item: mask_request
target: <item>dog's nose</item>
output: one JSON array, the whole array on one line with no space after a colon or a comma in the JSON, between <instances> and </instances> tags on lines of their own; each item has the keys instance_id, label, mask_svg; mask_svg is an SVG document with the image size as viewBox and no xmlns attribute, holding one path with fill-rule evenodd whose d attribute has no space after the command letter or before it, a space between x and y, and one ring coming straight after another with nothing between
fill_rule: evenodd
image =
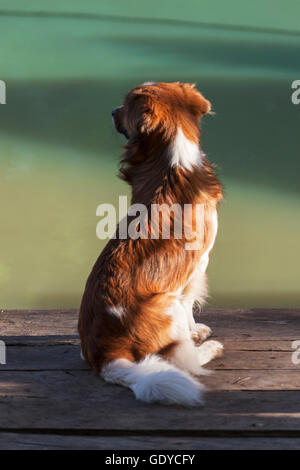
<instances>
[{"instance_id":1,"label":"dog's nose","mask_svg":"<svg viewBox=\"0 0 300 470\"><path fill-rule=\"evenodd\" d=\"M114 116L117 111L122 109L123 107L123 105L122 105L120 106L119 106L112 110L112 116Z\"/></svg>"}]
</instances>

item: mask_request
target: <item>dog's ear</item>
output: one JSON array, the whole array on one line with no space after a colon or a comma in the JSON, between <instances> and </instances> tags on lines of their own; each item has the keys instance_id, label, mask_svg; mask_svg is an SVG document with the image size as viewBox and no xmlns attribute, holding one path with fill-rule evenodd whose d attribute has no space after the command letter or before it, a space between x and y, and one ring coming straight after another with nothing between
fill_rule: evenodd
<instances>
[{"instance_id":1,"label":"dog's ear","mask_svg":"<svg viewBox=\"0 0 300 470\"><path fill-rule=\"evenodd\" d=\"M155 94L145 92L145 90L137 90L130 98L127 117L128 121L128 126L133 134L149 134L157 129L168 120L168 106L160 104Z\"/></svg>"},{"instance_id":2,"label":"dog's ear","mask_svg":"<svg viewBox=\"0 0 300 470\"><path fill-rule=\"evenodd\" d=\"M199 120L203 115L211 113L211 104L196 88L195 84L188 83L184 83L182 86L185 95L186 103L187 107L189 111L193 115Z\"/></svg>"}]
</instances>

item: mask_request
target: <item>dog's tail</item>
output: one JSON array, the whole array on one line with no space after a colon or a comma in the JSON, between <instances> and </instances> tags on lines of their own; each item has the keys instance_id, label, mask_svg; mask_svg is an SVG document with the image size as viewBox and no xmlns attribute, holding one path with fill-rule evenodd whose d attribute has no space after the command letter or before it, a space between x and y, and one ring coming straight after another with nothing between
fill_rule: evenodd
<instances>
[{"instance_id":1,"label":"dog's tail","mask_svg":"<svg viewBox=\"0 0 300 470\"><path fill-rule=\"evenodd\" d=\"M157 402L167 404L178 404L186 406L194 406L202 403L204 387L190 375L184 371L177 368L157 355L148 355L142 361L134 363L124 359L118 359L105 365L102 369L101 376L108 382L119 384L130 388L134 393L136 398L141 401L150 403Z\"/></svg>"}]
</instances>

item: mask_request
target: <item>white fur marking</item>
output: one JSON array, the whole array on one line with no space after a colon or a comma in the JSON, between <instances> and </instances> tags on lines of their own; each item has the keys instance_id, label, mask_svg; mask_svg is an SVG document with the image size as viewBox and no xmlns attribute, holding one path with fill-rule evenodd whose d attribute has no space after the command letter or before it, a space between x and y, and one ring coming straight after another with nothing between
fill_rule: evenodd
<instances>
[{"instance_id":1,"label":"white fur marking","mask_svg":"<svg viewBox=\"0 0 300 470\"><path fill-rule=\"evenodd\" d=\"M122 318L121 317L125 312L124 308L121 306L111 306L107 308L108 313L109 313L118 317L118 318Z\"/></svg>"},{"instance_id":2,"label":"white fur marking","mask_svg":"<svg viewBox=\"0 0 300 470\"><path fill-rule=\"evenodd\" d=\"M202 400L202 396L203 386L184 371L178 369L158 356L154 355L150 355L138 363L133 363L125 359L119 359L104 366L101 372L101 376L108 382L115 383L128 387L132 389L137 399L148 403L155 402L170 404L179 404L189 406L200 404Z\"/></svg>"},{"instance_id":3,"label":"white fur marking","mask_svg":"<svg viewBox=\"0 0 300 470\"><path fill-rule=\"evenodd\" d=\"M219 342L215 340L211 340L204 342L202 345L197 348L198 352L198 359L201 365L205 365L206 364L215 358L221 356L223 352L223 345Z\"/></svg>"},{"instance_id":4,"label":"white fur marking","mask_svg":"<svg viewBox=\"0 0 300 470\"><path fill-rule=\"evenodd\" d=\"M165 312L165 314L171 317L172 321L170 334L173 340L186 340L190 338L190 334L189 329L188 320L185 314L185 311L179 299L176 299Z\"/></svg>"},{"instance_id":5,"label":"white fur marking","mask_svg":"<svg viewBox=\"0 0 300 470\"><path fill-rule=\"evenodd\" d=\"M172 320L170 335L172 339L180 342L172 351L168 358L169 361L180 369L184 370L194 375L203 375L208 374L206 370L202 369L198 359L198 351L191 338L191 335L189 327L189 320L184 308L179 299L177 300L166 310L165 314L171 316Z\"/></svg>"},{"instance_id":6,"label":"white fur marking","mask_svg":"<svg viewBox=\"0 0 300 470\"><path fill-rule=\"evenodd\" d=\"M176 137L171 147L171 166L180 166L188 170L192 170L193 166L202 166L202 155L199 146L195 143L186 138L181 128L179 126Z\"/></svg>"},{"instance_id":7,"label":"white fur marking","mask_svg":"<svg viewBox=\"0 0 300 470\"><path fill-rule=\"evenodd\" d=\"M192 273L186 285L193 283L193 290L187 296L182 299L182 304L186 312L189 324L190 329L193 330L196 324L193 315L193 307L194 301L197 301L198 305L202 306L205 302L208 293L205 273L209 262L209 254L213 247L217 233L218 227L218 222L217 211L215 211L212 217L213 234L211 242L207 249L202 255L198 265Z\"/></svg>"}]
</instances>

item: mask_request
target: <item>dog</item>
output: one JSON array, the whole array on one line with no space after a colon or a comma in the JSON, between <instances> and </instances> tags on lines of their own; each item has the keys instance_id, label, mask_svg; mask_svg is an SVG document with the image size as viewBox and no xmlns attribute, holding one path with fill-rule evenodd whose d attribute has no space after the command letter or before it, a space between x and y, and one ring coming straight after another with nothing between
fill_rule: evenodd
<instances>
[{"instance_id":1,"label":"dog","mask_svg":"<svg viewBox=\"0 0 300 470\"><path fill-rule=\"evenodd\" d=\"M206 271L210 252L214 244L217 231L217 206L223 196L222 187L200 146L200 119L211 111L211 104L196 88L194 84L180 83L147 82L131 90L126 96L123 105L113 110L113 120L116 130L128 140L120 167L120 176L132 187L132 204L145 207L147 219L144 219L144 235L155 235L139 237L120 237L120 224L97 260L87 281L81 304L78 325L81 341L82 355L96 374L100 374L106 381L128 387L133 391L137 399L149 403L154 402L192 406L202 403L204 387L196 377L210 372L201 367L222 354L223 345L215 340L205 341L212 332L208 326L194 322L193 305L196 300L202 306L207 294ZM163 221L170 207L176 205L181 223L183 216L179 209L187 205L190 209L190 224L186 223L188 236L176 237L174 231L178 215L175 210L169 214L170 226L170 237L161 238ZM153 206L161 208L162 217L155 226L151 210ZM187 249L190 234L197 243L197 249ZM201 220L195 229L196 212L200 208ZM133 221L133 215L128 215L127 228Z\"/></svg>"}]
</instances>

